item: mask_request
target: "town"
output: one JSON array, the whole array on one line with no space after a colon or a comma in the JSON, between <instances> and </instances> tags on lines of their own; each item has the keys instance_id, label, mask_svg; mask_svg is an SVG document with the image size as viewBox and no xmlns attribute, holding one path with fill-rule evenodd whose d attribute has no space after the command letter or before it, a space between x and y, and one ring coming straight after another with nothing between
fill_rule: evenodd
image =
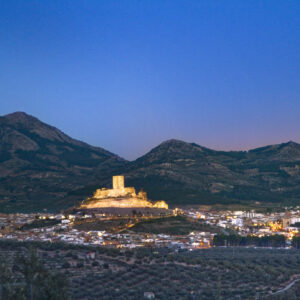
<instances>
[{"instance_id":1,"label":"town","mask_svg":"<svg viewBox=\"0 0 300 300\"><path fill-rule=\"evenodd\" d=\"M72 244L102 246L120 248L153 247L166 247L178 250L192 250L202 248L208 248L214 246L214 238L217 234L216 231L191 231L186 234L173 234L142 232L136 232L131 230L135 223L134 222L130 225L126 224L117 230L81 230L76 228L76 224L83 223L90 223L95 221L95 217L87 214L65 214L61 213L57 214L45 213L38 214L34 213L26 214L19 213L15 214L0 214L0 239L5 240L9 239L19 241L38 241L55 243L60 242ZM275 235L284 237L286 241L286 247L290 247L293 237L297 237L299 233L300 219L300 206L292 209L285 208L285 211L274 213L258 213L254 211L225 211L189 209L173 209L173 215L163 217L168 218L176 216L181 216L190 220L199 220L205 224L214 228L220 233L224 235L235 234L242 236L262 237ZM113 219L113 220L122 218L103 214L98 222L102 222ZM138 223L145 218L141 217L135 221Z\"/></svg>"}]
</instances>

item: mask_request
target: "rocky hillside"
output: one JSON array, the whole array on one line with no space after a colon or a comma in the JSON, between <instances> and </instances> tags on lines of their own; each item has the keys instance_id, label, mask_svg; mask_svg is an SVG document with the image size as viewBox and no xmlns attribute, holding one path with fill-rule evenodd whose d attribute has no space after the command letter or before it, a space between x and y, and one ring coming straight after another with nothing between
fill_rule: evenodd
<instances>
[{"instance_id":1,"label":"rocky hillside","mask_svg":"<svg viewBox=\"0 0 300 300\"><path fill-rule=\"evenodd\" d=\"M68 197L70 192L93 183L102 182L117 169L124 165L125 161L119 157L101 148L97 148L71 138L59 130L40 121L34 117L21 112L17 112L0 118L0 211L13 211L62 207L77 200L76 195Z\"/></svg>"},{"instance_id":2,"label":"rocky hillside","mask_svg":"<svg viewBox=\"0 0 300 300\"><path fill-rule=\"evenodd\" d=\"M127 169L127 182L138 187L143 187L149 192L149 196L155 200L164 199L170 204L197 203L233 203L252 200L257 201L288 201L300 204L300 145L293 142L269 146L248 151L236 151L232 152L216 151L202 147L196 144L174 140L170 140L163 143L129 165Z\"/></svg>"},{"instance_id":3,"label":"rocky hillside","mask_svg":"<svg viewBox=\"0 0 300 300\"><path fill-rule=\"evenodd\" d=\"M128 162L113 154L101 148L97 148L71 138L57 129L42 122L35 118L24 113L14 113L0 118L0 211L27 211L47 209L56 210L70 206L92 194L94 190L100 186L110 186L112 175L125 174L126 185L145 189L152 200L166 200L170 205L187 204L199 204L232 203L254 201L259 201L300 203L300 145L293 142L269 146L248 151L236 151L230 152L216 151L191 143L174 140L165 141L145 155L133 162Z\"/></svg>"}]
</instances>

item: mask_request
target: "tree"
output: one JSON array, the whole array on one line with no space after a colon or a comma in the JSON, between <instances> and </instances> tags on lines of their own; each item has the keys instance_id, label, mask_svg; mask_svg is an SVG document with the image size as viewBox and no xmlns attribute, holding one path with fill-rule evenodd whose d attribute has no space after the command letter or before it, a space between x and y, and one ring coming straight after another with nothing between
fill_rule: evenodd
<instances>
[{"instance_id":1,"label":"tree","mask_svg":"<svg viewBox=\"0 0 300 300\"><path fill-rule=\"evenodd\" d=\"M8 267L5 261L1 259L0 264L0 300L8 299L12 299L13 289L13 278L11 270Z\"/></svg>"},{"instance_id":2,"label":"tree","mask_svg":"<svg viewBox=\"0 0 300 300\"><path fill-rule=\"evenodd\" d=\"M18 265L17 263L18 268L17 270L23 275L25 282L26 286L27 294L30 300L33 300L38 291L37 290L38 284L38 280L40 275L44 270L41 263L38 260L36 252L34 248L30 248L29 254L28 256L24 256L18 257Z\"/></svg>"},{"instance_id":3,"label":"tree","mask_svg":"<svg viewBox=\"0 0 300 300\"><path fill-rule=\"evenodd\" d=\"M65 300L69 298L67 291L68 283L66 277L62 274L52 272L45 268L38 258L35 248L30 248L28 256L22 256L18 258L17 271L21 274L24 279L26 288L24 293L27 297L27 299L33 300L37 299L42 300Z\"/></svg>"},{"instance_id":4,"label":"tree","mask_svg":"<svg viewBox=\"0 0 300 300\"><path fill-rule=\"evenodd\" d=\"M292 240L292 246L298 249L300 249L300 237L296 236L298 237L294 236Z\"/></svg>"}]
</instances>

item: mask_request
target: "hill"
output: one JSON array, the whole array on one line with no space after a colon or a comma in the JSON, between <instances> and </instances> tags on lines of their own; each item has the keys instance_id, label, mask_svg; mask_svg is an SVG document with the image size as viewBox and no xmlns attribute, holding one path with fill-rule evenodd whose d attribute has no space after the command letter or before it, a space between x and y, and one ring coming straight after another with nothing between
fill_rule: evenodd
<instances>
[{"instance_id":1,"label":"hill","mask_svg":"<svg viewBox=\"0 0 300 300\"><path fill-rule=\"evenodd\" d=\"M82 199L75 195L69 196L70 191L76 190L92 183L103 182L118 168L124 164L125 160L101 148L93 147L87 144L71 138L56 128L48 125L31 116L21 112L16 112L0 118L0 201L1 211L24 211L39 210L45 208L51 209L73 205L74 201Z\"/></svg>"},{"instance_id":2,"label":"hill","mask_svg":"<svg viewBox=\"0 0 300 300\"><path fill-rule=\"evenodd\" d=\"M91 146L78 140L73 139L54 127L48 125L24 113L19 112L0 117L0 211L8 212L17 211L57 210L69 207L91 195L99 187L111 187L111 175L125 174L126 186L134 186L138 191L141 187L147 192L151 200L166 200L171 206L187 204L246 203L252 201L300 204L300 145L294 142L268 146L247 151L216 151L198 145L177 140L165 141L137 160L129 162L101 148Z\"/></svg>"},{"instance_id":3,"label":"hill","mask_svg":"<svg viewBox=\"0 0 300 300\"><path fill-rule=\"evenodd\" d=\"M266 201L275 202L284 201L300 204L300 144L291 142L259 148L249 151L232 151L228 152L211 150L193 143L188 143L176 140L169 140L161 144L142 157L128 165L126 171L127 183L138 188L142 186L153 200L165 199L170 204L191 204L238 203L242 201Z\"/></svg>"},{"instance_id":4,"label":"hill","mask_svg":"<svg viewBox=\"0 0 300 300\"><path fill-rule=\"evenodd\" d=\"M214 226L207 224L202 220L188 218L184 216L170 216L172 217L167 217L154 219L142 220L138 222L132 227L131 226L130 231L157 234L180 235L187 235L193 231L197 231L217 233L221 233L220 227Z\"/></svg>"}]
</instances>

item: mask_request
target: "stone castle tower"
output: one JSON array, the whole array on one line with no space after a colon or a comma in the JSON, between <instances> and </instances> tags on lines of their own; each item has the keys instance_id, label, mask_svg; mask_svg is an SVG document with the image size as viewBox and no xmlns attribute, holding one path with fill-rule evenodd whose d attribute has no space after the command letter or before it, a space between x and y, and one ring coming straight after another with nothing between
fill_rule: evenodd
<instances>
[{"instance_id":1,"label":"stone castle tower","mask_svg":"<svg viewBox=\"0 0 300 300\"><path fill-rule=\"evenodd\" d=\"M123 175L119 175L117 176L113 176L113 189L124 189L125 186L124 181L124 177Z\"/></svg>"}]
</instances>

